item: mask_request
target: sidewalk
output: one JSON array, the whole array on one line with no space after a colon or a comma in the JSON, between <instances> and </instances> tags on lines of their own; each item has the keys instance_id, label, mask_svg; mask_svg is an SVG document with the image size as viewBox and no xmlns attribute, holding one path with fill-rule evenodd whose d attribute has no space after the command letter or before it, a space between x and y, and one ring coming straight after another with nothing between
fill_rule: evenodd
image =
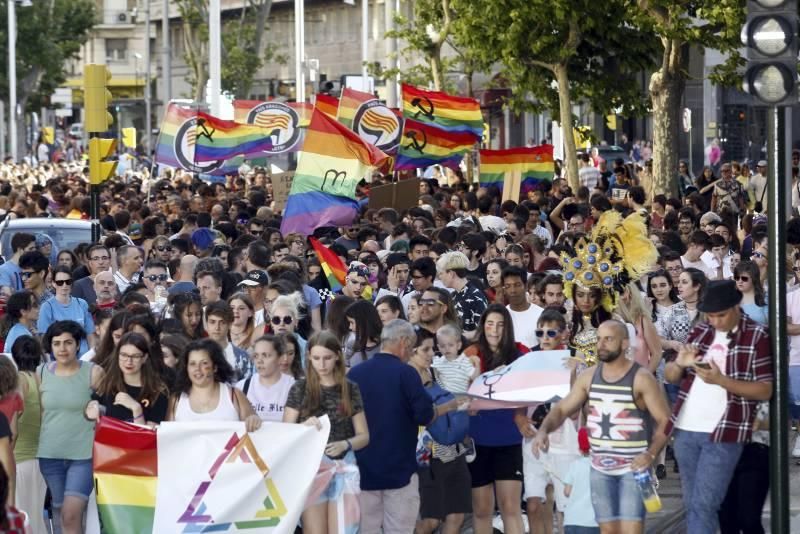
<instances>
[{"instance_id":1,"label":"sidewalk","mask_svg":"<svg viewBox=\"0 0 800 534\"><path fill-rule=\"evenodd\" d=\"M645 532L655 534L667 533L674 534L681 534L685 533L684 515L680 479L680 474L673 472L674 461L669 460L666 465L668 473L666 478L660 481L658 492L662 502L662 510L656 513L648 514L645 525Z\"/></svg>"}]
</instances>

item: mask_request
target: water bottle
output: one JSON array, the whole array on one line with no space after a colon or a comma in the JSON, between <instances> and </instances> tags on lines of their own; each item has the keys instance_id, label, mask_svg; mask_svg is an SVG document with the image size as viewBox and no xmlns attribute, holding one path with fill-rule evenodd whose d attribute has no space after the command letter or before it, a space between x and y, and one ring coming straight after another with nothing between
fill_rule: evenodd
<instances>
[{"instance_id":1,"label":"water bottle","mask_svg":"<svg viewBox=\"0 0 800 534\"><path fill-rule=\"evenodd\" d=\"M159 311L163 309L167 302L167 291L165 287L161 285L157 285L154 289L155 302L155 306Z\"/></svg>"},{"instance_id":2,"label":"water bottle","mask_svg":"<svg viewBox=\"0 0 800 534\"><path fill-rule=\"evenodd\" d=\"M659 495L658 495L649 469L638 471L634 471L634 477L642 495L643 500L646 509L648 513L658 512L662 508L662 504Z\"/></svg>"}]
</instances>

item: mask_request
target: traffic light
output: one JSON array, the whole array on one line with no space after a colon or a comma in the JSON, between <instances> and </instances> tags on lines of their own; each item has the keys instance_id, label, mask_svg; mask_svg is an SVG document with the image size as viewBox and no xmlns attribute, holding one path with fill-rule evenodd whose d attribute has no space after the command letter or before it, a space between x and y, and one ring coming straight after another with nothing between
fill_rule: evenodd
<instances>
[{"instance_id":1,"label":"traffic light","mask_svg":"<svg viewBox=\"0 0 800 534\"><path fill-rule=\"evenodd\" d=\"M758 99L764 104L772 106L786 106L798 103L797 93L798 37L798 11L797 0L747 0L747 19L741 33L741 39L747 50L747 66L743 83L744 90Z\"/></svg>"},{"instance_id":2,"label":"traffic light","mask_svg":"<svg viewBox=\"0 0 800 534\"><path fill-rule=\"evenodd\" d=\"M103 133L108 131L113 121L112 115L108 112L108 108L111 104L112 97L107 88L107 84L111 77L110 72L105 65L87 64L84 68L84 96L85 118L85 130L90 133Z\"/></svg>"},{"instance_id":3,"label":"traffic light","mask_svg":"<svg viewBox=\"0 0 800 534\"><path fill-rule=\"evenodd\" d=\"M89 139L89 159L90 181L90 185L98 185L108 179L116 172L117 161L107 159L114 155L116 147L116 139L112 139L96 137Z\"/></svg>"}]
</instances>

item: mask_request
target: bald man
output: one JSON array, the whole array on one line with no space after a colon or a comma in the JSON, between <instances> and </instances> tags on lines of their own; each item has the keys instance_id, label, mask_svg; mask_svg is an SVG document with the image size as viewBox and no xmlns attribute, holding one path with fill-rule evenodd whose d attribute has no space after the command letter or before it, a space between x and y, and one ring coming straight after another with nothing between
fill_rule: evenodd
<instances>
[{"instance_id":1,"label":"bald man","mask_svg":"<svg viewBox=\"0 0 800 534\"><path fill-rule=\"evenodd\" d=\"M381 250L380 246L377 241L373 240L368 240L363 243L362 251L367 251L371 252L376 253L380 250Z\"/></svg>"},{"instance_id":2,"label":"bald man","mask_svg":"<svg viewBox=\"0 0 800 534\"><path fill-rule=\"evenodd\" d=\"M171 295L191 291L198 291L193 279L194 271L198 261L198 257L193 255L187 254L181 258L180 265L177 273L173 273L174 284L169 288L168 293Z\"/></svg>"},{"instance_id":3,"label":"bald man","mask_svg":"<svg viewBox=\"0 0 800 534\"><path fill-rule=\"evenodd\" d=\"M592 499L595 516L602 533L614 533L635 534L643 532L646 511L634 476L635 472L648 470L668 439L665 433L670 414L664 394L652 374L645 368L624 356L630 348L628 329L621 321L611 320L601 324L597 331L597 352L599 363L583 371L577 378L568 395L554 407L542 423L533 443L534 455L547 450L549 445L548 434L559 428L566 418L577 412L588 400L587 425L590 435L592 468L591 475ZM656 424L655 432L649 437L646 421L648 414Z\"/></svg>"},{"instance_id":4,"label":"bald man","mask_svg":"<svg viewBox=\"0 0 800 534\"><path fill-rule=\"evenodd\" d=\"M93 285L96 296L96 304L99 309L113 309L116 303L117 293L117 286L111 270L101 272L95 275Z\"/></svg>"}]
</instances>

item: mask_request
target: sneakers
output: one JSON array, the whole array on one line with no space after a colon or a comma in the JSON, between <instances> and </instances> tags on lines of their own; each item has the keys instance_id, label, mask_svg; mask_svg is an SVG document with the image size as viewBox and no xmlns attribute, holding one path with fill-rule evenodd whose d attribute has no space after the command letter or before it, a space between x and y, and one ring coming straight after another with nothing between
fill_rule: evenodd
<instances>
[{"instance_id":1,"label":"sneakers","mask_svg":"<svg viewBox=\"0 0 800 534\"><path fill-rule=\"evenodd\" d=\"M796 437L791 455L793 459L800 459L800 436Z\"/></svg>"},{"instance_id":2,"label":"sneakers","mask_svg":"<svg viewBox=\"0 0 800 534\"><path fill-rule=\"evenodd\" d=\"M476 456L476 451L474 441L472 438L467 438L467 442L465 447L466 451L465 455L465 459L467 463L471 463L475 460Z\"/></svg>"}]
</instances>

